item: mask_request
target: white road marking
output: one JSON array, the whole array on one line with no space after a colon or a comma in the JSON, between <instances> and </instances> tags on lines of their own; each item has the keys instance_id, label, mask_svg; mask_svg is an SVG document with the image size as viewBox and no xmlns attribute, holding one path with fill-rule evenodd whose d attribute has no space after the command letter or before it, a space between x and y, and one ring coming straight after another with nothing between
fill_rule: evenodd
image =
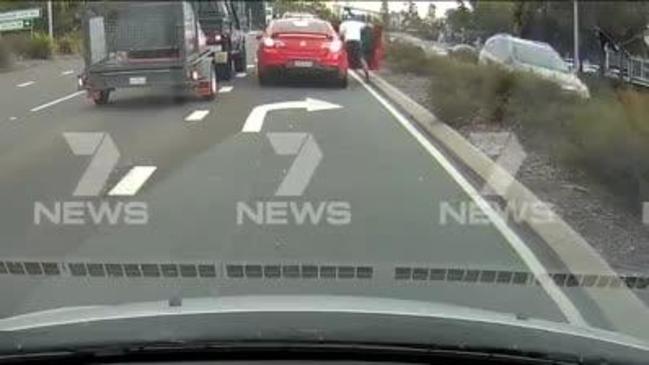
<instances>
[{"instance_id":1,"label":"white road marking","mask_svg":"<svg viewBox=\"0 0 649 365\"><path fill-rule=\"evenodd\" d=\"M129 170L129 171L108 194L111 196L132 196L136 194L157 168L156 166L135 166Z\"/></svg>"},{"instance_id":2,"label":"white road marking","mask_svg":"<svg viewBox=\"0 0 649 365\"><path fill-rule=\"evenodd\" d=\"M237 73L236 76L238 78L243 78L247 76L247 73L243 72L239 73Z\"/></svg>"},{"instance_id":3,"label":"white road marking","mask_svg":"<svg viewBox=\"0 0 649 365\"><path fill-rule=\"evenodd\" d=\"M62 72L61 73L62 76L70 75L74 73L74 70L67 70Z\"/></svg>"},{"instance_id":4,"label":"white road marking","mask_svg":"<svg viewBox=\"0 0 649 365\"><path fill-rule=\"evenodd\" d=\"M14 121L18 119L17 117L13 116L9 117L10 122L11 121Z\"/></svg>"},{"instance_id":5,"label":"white road marking","mask_svg":"<svg viewBox=\"0 0 649 365\"><path fill-rule=\"evenodd\" d=\"M36 82L34 81L26 81L28 82L24 82L16 85L16 87L21 88L23 88L34 84Z\"/></svg>"},{"instance_id":6,"label":"white road marking","mask_svg":"<svg viewBox=\"0 0 649 365\"><path fill-rule=\"evenodd\" d=\"M255 68L255 65L253 64L248 64L247 67L247 69L250 69Z\"/></svg>"},{"instance_id":7,"label":"white road marking","mask_svg":"<svg viewBox=\"0 0 649 365\"><path fill-rule=\"evenodd\" d=\"M381 103L397 120L436 160L482 210L506 239L512 248L530 269L543 288L571 324L582 326L589 326L575 305L555 283L537 257L515 232L508 226L502 218L466 179L432 143L396 109L361 78L353 72L349 72L351 76L363 85L365 89Z\"/></svg>"},{"instance_id":8,"label":"white road marking","mask_svg":"<svg viewBox=\"0 0 649 365\"><path fill-rule=\"evenodd\" d=\"M63 97L52 101L33 108L29 111L32 112L36 112L44 109L62 102L68 100L85 93L85 91L81 90L83 91L78 91L76 92Z\"/></svg>"},{"instance_id":9,"label":"white road marking","mask_svg":"<svg viewBox=\"0 0 649 365\"><path fill-rule=\"evenodd\" d=\"M186 117L185 120L187 122L194 122L203 120L210 112L209 110L196 110Z\"/></svg>"},{"instance_id":10,"label":"white road marking","mask_svg":"<svg viewBox=\"0 0 649 365\"><path fill-rule=\"evenodd\" d=\"M219 89L219 93L228 93L232 91L233 90L233 86L223 86Z\"/></svg>"},{"instance_id":11,"label":"white road marking","mask_svg":"<svg viewBox=\"0 0 649 365\"><path fill-rule=\"evenodd\" d=\"M253 108L253 109L247 118L242 129L242 133L256 133L261 131L266 115L270 111L286 109L305 109L309 112L342 108L342 106L324 101L307 97L304 101L291 101L260 105Z\"/></svg>"}]
</instances>

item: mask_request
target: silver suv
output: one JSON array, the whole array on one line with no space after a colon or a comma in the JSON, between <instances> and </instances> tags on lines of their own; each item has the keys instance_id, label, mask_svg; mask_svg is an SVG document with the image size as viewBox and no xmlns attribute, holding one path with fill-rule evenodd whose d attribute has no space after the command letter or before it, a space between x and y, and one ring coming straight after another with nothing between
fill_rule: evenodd
<instances>
[{"instance_id":1,"label":"silver suv","mask_svg":"<svg viewBox=\"0 0 649 365\"><path fill-rule=\"evenodd\" d=\"M590 93L588 87L574 74L570 72L569 66L563 61L559 55L550 45L546 43L518 38L508 34L497 34L487 40L479 55L479 63L484 64L496 64L510 70L531 72L543 78L559 84L563 90L576 94L584 98L590 98Z\"/></svg>"}]
</instances>

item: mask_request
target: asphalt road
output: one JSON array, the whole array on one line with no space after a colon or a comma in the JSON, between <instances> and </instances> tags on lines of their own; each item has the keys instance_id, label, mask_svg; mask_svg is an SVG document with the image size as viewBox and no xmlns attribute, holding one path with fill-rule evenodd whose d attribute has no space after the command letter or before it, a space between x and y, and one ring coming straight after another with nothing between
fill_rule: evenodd
<instances>
[{"instance_id":1,"label":"asphalt road","mask_svg":"<svg viewBox=\"0 0 649 365\"><path fill-rule=\"evenodd\" d=\"M536 239L522 229L494 224L439 223L442 204L470 204L473 181L443 155L371 87L352 77L348 89L336 89L313 81L259 87L254 69L219 86L232 86L212 103L192 98L178 101L163 91L129 90L115 92L109 105L97 107L76 91L76 74L82 67L80 60L68 59L0 75L0 201L1 249L0 288L5 294L0 301L0 317L66 306L121 303L172 298L240 294L351 294L434 301L530 317L620 330L576 289L535 283L530 273L562 271L562 265ZM99 132L112 139L121 155L99 197L72 196L92 157L74 155L63 135L72 132ZM147 205L148 222L138 225L101 223L63 224L46 220L35 223L35 204L52 208L63 202L116 205L137 202ZM306 167L316 167L301 196L276 196L297 155L277 153L270 139L284 137L284 149L291 150L288 140L295 139ZM302 102L309 98L337 105L335 109L312 111L301 108L268 111L259 132L241 132L252 110L258 106L291 101ZM156 170L134 195L121 197L106 195L135 166L156 166ZM325 207L324 219L298 223L292 210L308 206ZM326 220L332 203L347 212ZM313 156L315 148L322 153L318 164ZM236 209L248 206L247 216ZM51 270L47 276L37 268ZM185 121L192 113L196 120Z\"/></svg>"}]
</instances>

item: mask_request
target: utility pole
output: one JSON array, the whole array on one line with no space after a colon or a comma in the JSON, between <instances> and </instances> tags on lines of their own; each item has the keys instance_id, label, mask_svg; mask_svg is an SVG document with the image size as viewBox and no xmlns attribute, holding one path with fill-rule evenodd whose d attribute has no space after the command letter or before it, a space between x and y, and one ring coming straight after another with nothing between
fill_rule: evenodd
<instances>
[{"instance_id":1,"label":"utility pole","mask_svg":"<svg viewBox=\"0 0 649 365\"><path fill-rule=\"evenodd\" d=\"M48 33L50 38L53 39L53 25L52 6L52 0L48 0L47 2L48 22Z\"/></svg>"},{"instance_id":2,"label":"utility pole","mask_svg":"<svg viewBox=\"0 0 649 365\"><path fill-rule=\"evenodd\" d=\"M573 0L573 17L574 39L574 48L573 65L575 73L579 72L580 68L579 47L579 27L578 4L578 0Z\"/></svg>"}]
</instances>

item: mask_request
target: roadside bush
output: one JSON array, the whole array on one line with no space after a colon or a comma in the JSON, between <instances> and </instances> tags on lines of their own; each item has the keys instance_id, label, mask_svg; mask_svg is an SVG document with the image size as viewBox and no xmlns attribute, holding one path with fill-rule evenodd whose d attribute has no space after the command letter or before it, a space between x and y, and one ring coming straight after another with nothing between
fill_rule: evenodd
<instances>
[{"instance_id":1,"label":"roadside bush","mask_svg":"<svg viewBox=\"0 0 649 365\"><path fill-rule=\"evenodd\" d=\"M58 53L67 55L72 54L76 54L80 52L80 47L81 41L78 35L74 33L69 33L61 37L56 40L56 48Z\"/></svg>"},{"instance_id":2,"label":"roadside bush","mask_svg":"<svg viewBox=\"0 0 649 365\"><path fill-rule=\"evenodd\" d=\"M3 39L0 39L0 69L6 69L12 66L13 58L9 45Z\"/></svg>"},{"instance_id":3,"label":"roadside bush","mask_svg":"<svg viewBox=\"0 0 649 365\"><path fill-rule=\"evenodd\" d=\"M426 74L429 66L427 56L422 48L403 42L395 41L387 44L386 59L392 66L395 71L402 72L411 72L417 74Z\"/></svg>"},{"instance_id":4,"label":"roadside bush","mask_svg":"<svg viewBox=\"0 0 649 365\"><path fill-rule=\"evenodd\" d=\"M448 54L451 58L458 61L470 63L477 64L478 60L478 53L475 49L470 46L463 47L456 47L450 50Z\"/></svg>"},{"instance_id":5,"label":"roadside bush","mask_svg":"<svg viewBox=\"0 0 649 365\"><path fill-rule=\"evenodd\" d=\"M36 59L48 59L52 57L54 49L54 43L50 37L46 34L41 33L37 33L30 39L26 47L24 54L26 57Z\"/></svg>"}]
</instances>

